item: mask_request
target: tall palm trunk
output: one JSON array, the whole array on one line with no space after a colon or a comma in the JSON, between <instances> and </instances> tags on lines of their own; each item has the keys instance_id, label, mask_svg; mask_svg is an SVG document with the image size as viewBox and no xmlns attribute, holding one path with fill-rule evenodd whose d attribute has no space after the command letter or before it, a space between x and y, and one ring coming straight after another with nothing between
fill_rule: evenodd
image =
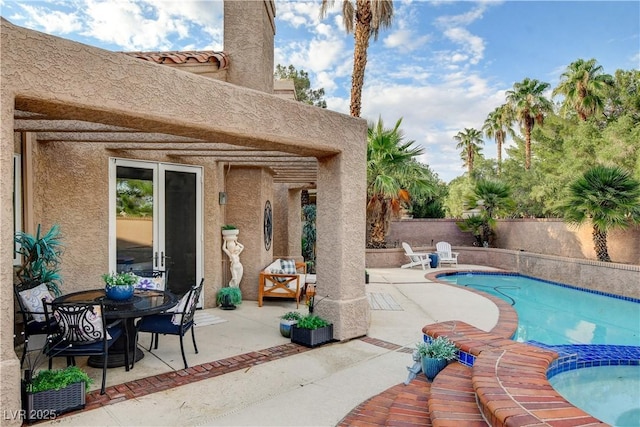
<instances>
[{"instance_id":1,"label":"tall palm trunk","mask_svg":"<svg viewBox=\"0 0 640 427\"><path fill-rule=\"evenodd\" d=\"M594 225L593 228L592 235L595 246L594 248L599 261L607 262L611 262L611 259L608 253L607 244L607 232L600 230L600 228Z\"/></svg>"},{"instance_id":2,"label":"tall palm trunk","mask_svg":"<svg viewBox=\"0 0 640 427\"><path fill-rule=\"evenodd\" d=\"M356 21L354 35L355 40L351 95L350 115L354 117L360 117L361 111L362 88L363 88L369 41L371 34L371 28L370 24L372 19L370 2L367 0L357 0Z\"/></svg>"},{"instance_id":3,"label":"tall palm trunk","mask_svg":"<svg viewBox=\"0 0 640 427\"><path fill-rule=\"evenodd\" d=\"M374 213L370 227L370 233L368 245L369 248L386 248L386 238L389 227L392 210L390 205L391 201L382 197L378 197L379 201L379 209Z\"/></svg>"},{"instance_id":4,"label":"tall palm trunk","mask_svg":"<svg viewBox=\"0 0 640 427\"><path fill-rule=\"evenodd\" d=\"M502 156L501 154L502 150L502 146L505 138L505 135L503 131L500 131L496 133L497 155L497 174L500 175L501 173Z\"/></svg>"},{"instance_id":5,"label":"tall palm trunk","mask_svg":"<svg viewBox=\"0 0 640 427\"><path fill-rule=\"evenodd\" d=\"M526 117L525 122L525 170L530 170L531 164L531 137L532 131L534 124L534 118L530 117Z\"/></svg>"}]
</instances>

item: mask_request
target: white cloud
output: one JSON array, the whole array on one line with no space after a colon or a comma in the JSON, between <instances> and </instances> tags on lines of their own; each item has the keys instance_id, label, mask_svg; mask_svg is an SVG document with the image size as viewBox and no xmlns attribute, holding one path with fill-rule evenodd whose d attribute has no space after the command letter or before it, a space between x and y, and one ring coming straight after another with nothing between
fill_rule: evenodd
<instances>
[{"instance_id":1,"label":"white cloud","mask_svg":"<svg viewBox=\"0 0 640 427\"><path fill-rule=\"evenodd\" d=\"M452 28L445 30L444 35L452 41L462 46L462 50L466 53L470 55L470 64L478 64L483 57L484 51L484 41L482 38L473 35L465 29L461 28ZM455 55L464 56L458 53Z\"/></svg>"},{"instance_id":2,"label":"white cloud","mask_svg":"<svg viewBox=\"0 0 640 427\"><path fill-rule=\"evenodd\" d=\"M397 49L401 52L405 53L410 52L423 47L429 41L429 37L425 35L420 36L409 30L398 30L383 39L384 46L391 49Z\"/></svg>"},{"instance_id":3,"label":"white cloud","mask_svg":"<svg viewBox=\"0 0 640 427\"><path fill-rule=\"evenodd\" d=\"M437 24L444 27L461 26L465 26L469 25L478 20L482 18L483 14L490 4L486 2L478 3L476 7L463 14L457 15L442 16L437 18L436 21ZM495 1L493 4L497 4Z\"/></svg>"},{"instance_id":4,"label":"white cloud","mask_svg":"<svg viewBox=\"0 0 640 427\"><path fill-rule=\"evenodd\" d=\"M20 4L27 17L25 18L27 25L33 28L38 28L45 33L54 34L69 34L78 31L83 27L79 16L76 12L67 13L60 11L50 10L46 8L33 6L29 4Z\"/></svg>"}]
</instances>

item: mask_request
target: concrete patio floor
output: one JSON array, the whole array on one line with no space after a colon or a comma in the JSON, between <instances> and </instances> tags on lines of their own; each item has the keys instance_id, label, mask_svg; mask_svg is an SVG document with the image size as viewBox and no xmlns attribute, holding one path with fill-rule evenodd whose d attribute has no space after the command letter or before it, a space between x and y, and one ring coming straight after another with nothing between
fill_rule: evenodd
<instances>
[{"instance_id":1,"label":"concrete patio floor","mask_svg":"<svg viewBox=\"0 0 640 427\"><path fill-rule=\"evenodd\" d=\"M366 287L372 308L368 339L334 343L218 376L159 391L140 397L112 401L95 409L76 412L38 425L101 426L183 426L188 425L235 426L334 426L360 403L401 383L407 378L407 366L412 365L411 350L422 337L421 330L425 325L450 320L460 320L484 330L489 330L497 323L498 309L491 301L465 290L430 282L424 276L428 273L452 268L424 270L419 269L380 268L368 269L371 281ZM294 301L268 300L260 309L255 301L244 301L237 310L227 311L216 308L198 311L199 325L195 328L199 354L194 354L190 337L185 338L185 350L190 367L287 344L290 340L282 337L278 329L279 315L296 308ZM107 387L172 371L181 372L183 367L178 337L161 335L159 349L148 352L150 334L141 334L139 343L146 355L129 373L123 368L108 369ZM86 366L86 359L79 359L79 363L96 381L91 389L100 389L101 370ZM457 270L476 269L493 270L479 266L459 265ZM392 348L372 344L370 340L378 340L396 345ZM299 311L306 314L307 308L302 304ZM57 361L62 367L63 359Z\"/></svg>"}]
</instances>

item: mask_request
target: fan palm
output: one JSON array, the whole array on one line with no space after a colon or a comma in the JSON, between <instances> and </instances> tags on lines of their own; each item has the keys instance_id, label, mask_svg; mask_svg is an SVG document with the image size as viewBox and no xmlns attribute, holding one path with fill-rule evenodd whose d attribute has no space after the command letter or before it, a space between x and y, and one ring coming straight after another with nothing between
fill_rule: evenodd
<instances>
[{"instance_id":1,"label":"fan palm","mask_svg":"<svg viewBox=\"0 0 640 427\"><path fill-rule=\"evenodd\" d=\"M598 65L595 59L588 60L578 59L570 64L561 76L559 85L553 90L553 95L561 94L565 96L561 106L561 112L565 118L570 111L575 111L583 122L589 117L603 111L608 89L613 87L613 79L611 75L604 74L602 66Z\"/></svg>"},{"instance_id":2,"label":"fan palm","mask_svg":"<svg viewBox=\"0 0 640 427\"><path fill-rule=\"evenodd\" d=\"M484 144L481 131L473 128L465 128L464 130L457 133L453 138L459 143L455 147L462 150L461 157L464 163L467 167L470 177L473 170L474 160L476 156L480 154L481 149L480 145Z\"/></svg>"},{"instance_id":3,"label":"fan palm","mask_svg":"<svg viewBox=\"0 0 640 427\"><path fill-rule=\"evenodd\" d=\"M513 122L512 113L508 105L504 104L494 109L488 116L484 123L483 128L484 134L489 138L494 138L497 145L497 156L498 176L501 172L502 158L502 147L506 139L507 133L508 132L512 133L511 124Z\"/></svg>"},{"instance_id":4,"label":"fan palm","mask_svg":"<svg viewBox=\"0 0 640 427\"><path fill-rule=\"evenodd\" d=\"M544 116L553 109L550 101L545 97L544 92L550 85L545 82L541 82L535 79L526 78L521 82L515 82L512 90L507 91L507 101L514 114L515 118L520 124L525 134L525 170L529 170L531 166L531 134L535 124L542 126L544 121Z\"/></svg>"},{"instance_id":5,"label":"fan palm","mask_svg":"<svg viewBox=\"0 0 640 427\"><path fill-rule=\"evenodd\" d=\"M636 180L626 171L618 167L597 166L587 171L570 185L567 199L560 209L564 215L564 220L571 224L580 225L590 219L592 226L592 235L594 242L596 254L599 261L612 262L608 253L607 238L608 231L612 229L625 229L632 223L640 223L640 182Z\"/></svg>"},{"instance_id":6,"label":"fan palm","mask_svg":"<svg viewBox=\"0 0 640 427\"><path fill-rule=\"evenodd\" d=\"M403 203L409 203L412 193L419 193L424 194L433 190L428 171L429 170L413 159L423 153L422 148L414 146L415 141L403 142L403 134L400 128L402 119L398 120L393 129L385 129L381 118L376 124L370 123L368 127L367 166L367 196L368 200L366 210L369 239L367 246L371 248L386 248L386 237L389 229L391 218L399 213Z\"/></svg>"},{"instance_id":7,"label":"fan palm","mask_svg":"<svg viewBox=\"0 0 640 427\"><path fill-rule=\"evenodd\" d=\"M467 202L481 208L481 215L468 218L461 224L462 231L471 231L474 235L479 244L492 244L493 230L495 226L495 216L498 212L513 207L513 202L510 196L511 191L509 186L503 182L486 179L482 179L477 181Z\"/></svg>"},{"instance_id":8,"label":"fan palm","mask_svg":"<svg viewBox=\"0 0 640 427\"><path fill-rule=\"evenodd\" d=\"M369 41L373 37L376 41L381 28L387 28L391 26L393 15L393 0L343 0L342 12L344 25L347 33L353 33L355 41L354 46L354 61L353 65L350 110L351 116L360 117L362 92L363 87ZM326 16L328 9L333 6L335 0L322 0L320 14L322 19Z\"/></svg>"}]
</instances>

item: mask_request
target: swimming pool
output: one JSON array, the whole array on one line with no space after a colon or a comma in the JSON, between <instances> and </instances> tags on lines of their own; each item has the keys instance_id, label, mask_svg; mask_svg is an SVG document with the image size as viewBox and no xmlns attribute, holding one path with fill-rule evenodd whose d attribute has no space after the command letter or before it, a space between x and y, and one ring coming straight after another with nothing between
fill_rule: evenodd
<instances>
[{"instance_id":1,"label":"swimming pool","mask_svg":"<svg viewBox=\"0 0 640 427\"><path fill-rule=\"evenodd\" d=\"M566 285L516 274L490 273L474 273L439 274L438 280L486 292L503 299L513 305L518 315L518 328L513 339L521 342L536 341L548 344L577 344L640 345L640 302L630 298L622 298L604 294L586 291Z\"/></svg>"},{"instance_id":2,"label":"swimming pool","mask_svg":"<svg viewBox=\"0 0 640 427\"><path fill-rule=\"evenodd\" d=\"M566 399L577 407L588 408L592 415L613 426L640 426L640 390L638 376L638 367L632 366L602 366L564 372L553 377L548 382Z\"/></svg>"},{"instance_id":3,"label":"swimming pool","mask_svg":"<svg viewBox=\"0 0 640 427\"><path fill-rule=\"evenodd\" d=\"M566 285L511 273L474 273L445 274L437 276L437 280L486 292L512 304L518 315L518 327L513 339L553 350L559 354L559 358L551 364L547 373L551 385L571 403L613 426L640 425L636 422L640 417L640 366L640 301L630 298L624 298L584 290ZM600 394L606 395L606 399L599 399Z\"/></svg>"}]
</instances>

